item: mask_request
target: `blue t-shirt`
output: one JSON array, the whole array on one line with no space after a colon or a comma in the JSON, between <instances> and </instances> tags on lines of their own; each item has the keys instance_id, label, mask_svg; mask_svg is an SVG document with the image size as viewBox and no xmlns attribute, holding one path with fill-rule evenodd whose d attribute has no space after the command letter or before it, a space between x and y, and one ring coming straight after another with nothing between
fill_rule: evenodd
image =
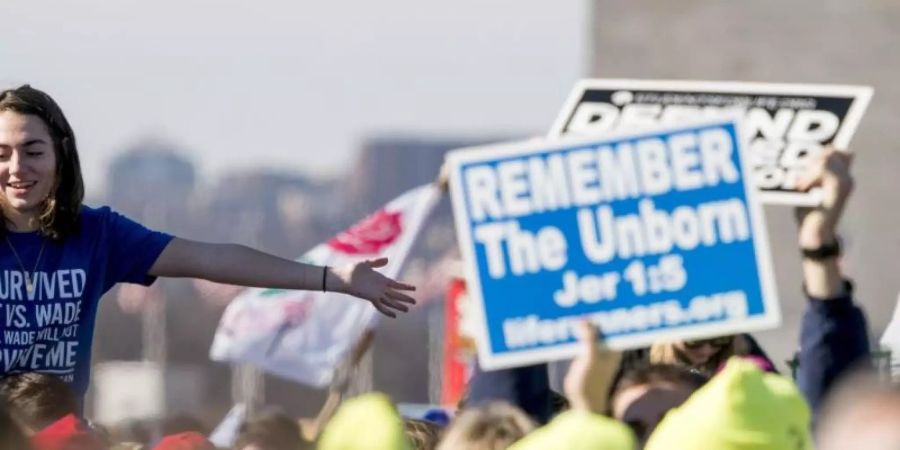
<instances>
[{"instance_id":1,"label":"blue t-shirt","mask_svg":"<svg viewBox=\"0 0 900 450\"><path fill-rule=\"evenodd\" d=\"M20 265L6 241L0 243L0 358L0 375L28 372L39 372L55 375L70 383L78 395L84 395L89 383L92 339L98 302L102 295L119 282L139 283L148 286L156 279L147 273L173 236L151 230L105 207L95 209L82 206L80 231L57 243L35 233L6 233L21 261ZM27 289L23 265L33 281L33 290ZM42 245L43 252L38 263Z\"/></svg>"}]
</instances>

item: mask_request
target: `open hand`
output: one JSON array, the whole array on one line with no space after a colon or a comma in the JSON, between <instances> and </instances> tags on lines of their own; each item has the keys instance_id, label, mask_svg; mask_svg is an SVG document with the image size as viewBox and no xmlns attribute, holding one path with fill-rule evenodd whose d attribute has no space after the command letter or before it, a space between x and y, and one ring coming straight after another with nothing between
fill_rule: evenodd
<instances>
[{"instance_id":1,"label":"open hand","mask_svg":"<svg viewBox=\"0 0 900 450\"><path fill-rule=\"evenodd\" d=\"M415 300L402 291L415 291L414 286L393 280L373 269L384 267L388 262L388 258L379 258L332 269L336 279L329 278L326 282L326 289L345 293L371 302L379 312L389 317L396 318L397 311L406 312L410 309L408 305L416 304Z\"/></svg>"}]
</instances>

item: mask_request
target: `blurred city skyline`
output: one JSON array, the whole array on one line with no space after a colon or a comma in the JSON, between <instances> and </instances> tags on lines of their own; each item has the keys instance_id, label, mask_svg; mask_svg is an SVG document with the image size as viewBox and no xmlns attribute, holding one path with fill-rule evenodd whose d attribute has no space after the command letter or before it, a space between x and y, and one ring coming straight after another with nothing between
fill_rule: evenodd
<instances>
[{"instance_id":1,"label":"blurred city skyline","mask_svg":"<svg viewBox=\"0 0 900 450\"><path fill-rule=\"evenodd\" d=\"M72 4L45 1L8 0L0 3L0 15L8 19L0 30L0 85L7 87L27 82L54 95L66 112L78 137L89 198L95 198L108 182L106 167L116 156L148 139L162 140L194 163L201 183L235 172L273 168L319 179L335 177L348 170L356 152L368 136L389 131L450 137L496 133L542 134L547 130L574 81L584 74L588 59L589 1L543 2L538 0L460 1L445 4L398 0L380 2L344 1L319 3L211 1L159 2L89 0Z\"/></svg>"}]
</instances>

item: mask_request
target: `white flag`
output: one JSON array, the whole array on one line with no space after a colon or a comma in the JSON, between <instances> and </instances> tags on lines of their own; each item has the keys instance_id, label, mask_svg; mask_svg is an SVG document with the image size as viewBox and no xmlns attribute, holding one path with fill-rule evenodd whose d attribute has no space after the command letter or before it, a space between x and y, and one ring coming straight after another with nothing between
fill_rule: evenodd
<instances>
[{"instance_id":1,"label":"white flag","mask_svg":"<svg viewBox=\"0 0 900 450\"><path fill-rule=\"evenodd\" d=\"M335 370L364 331L375 325L378 313L370 303L344 294L252 288L243 292L230 303L222 317L210 351L211 360L250 364L282 377L318 387L330 384ZM391 279L397 277L414 241L428 216L440 198L440 189L430 184L406 192L360 222L322 244L318 245L298 260L312 264L334 266L380 257L389 257L389 264L380 271Z\"/></svg>"}]
</instances>

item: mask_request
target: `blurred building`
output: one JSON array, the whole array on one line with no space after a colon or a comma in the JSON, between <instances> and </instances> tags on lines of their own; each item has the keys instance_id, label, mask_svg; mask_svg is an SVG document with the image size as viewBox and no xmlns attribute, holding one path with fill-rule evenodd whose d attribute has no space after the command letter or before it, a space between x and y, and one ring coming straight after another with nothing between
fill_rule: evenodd
<instances>
[{"instance_id":1,"label":"blurred building","mask_svg":"<svg viewBox=\"0 0 900 450\"><path fill-rule=\"evenodd\" d=\"M343 191L351 208L364 212L382 205L406 190L436 180L446 153L454 149L503 141L499 136L485 136L478 138L447 138L398 134L394 135L387 134L373 137L364 141L357 158L346 178L347 187Z\"/></svg>"},{"instance_id":2,"label":"blurred building","mask_svg":"<svg viewBox=\"0 0 900 450\"><path fill-rule=\"evenodd\" d=\"M146 139L129 148L111 163L108 170L108 177L106 203L118 211L151 227L160 227L172 232L188 229L188 220L191 214L188 209L190 200L195 188L196 176L193 164L183 156L184 152L175 145L156 139Z\"/></svg>"},{"instance_id":3,"label":"blurred building","mask_svg":"<svg viewBox=\"0 0 900 450\"><path fill-rule=\"evenodd\" d=\"M315 183L302 176L270 171L253 171L249 172L232 172L222 177L212 186L201 194L197 200L198 209L201 213L205 239L240 243L256 247L289 258L295 258L329 234L329 223L337 212L335 208L333 186L328 183Z\"/></svg>"}]
</instances>

